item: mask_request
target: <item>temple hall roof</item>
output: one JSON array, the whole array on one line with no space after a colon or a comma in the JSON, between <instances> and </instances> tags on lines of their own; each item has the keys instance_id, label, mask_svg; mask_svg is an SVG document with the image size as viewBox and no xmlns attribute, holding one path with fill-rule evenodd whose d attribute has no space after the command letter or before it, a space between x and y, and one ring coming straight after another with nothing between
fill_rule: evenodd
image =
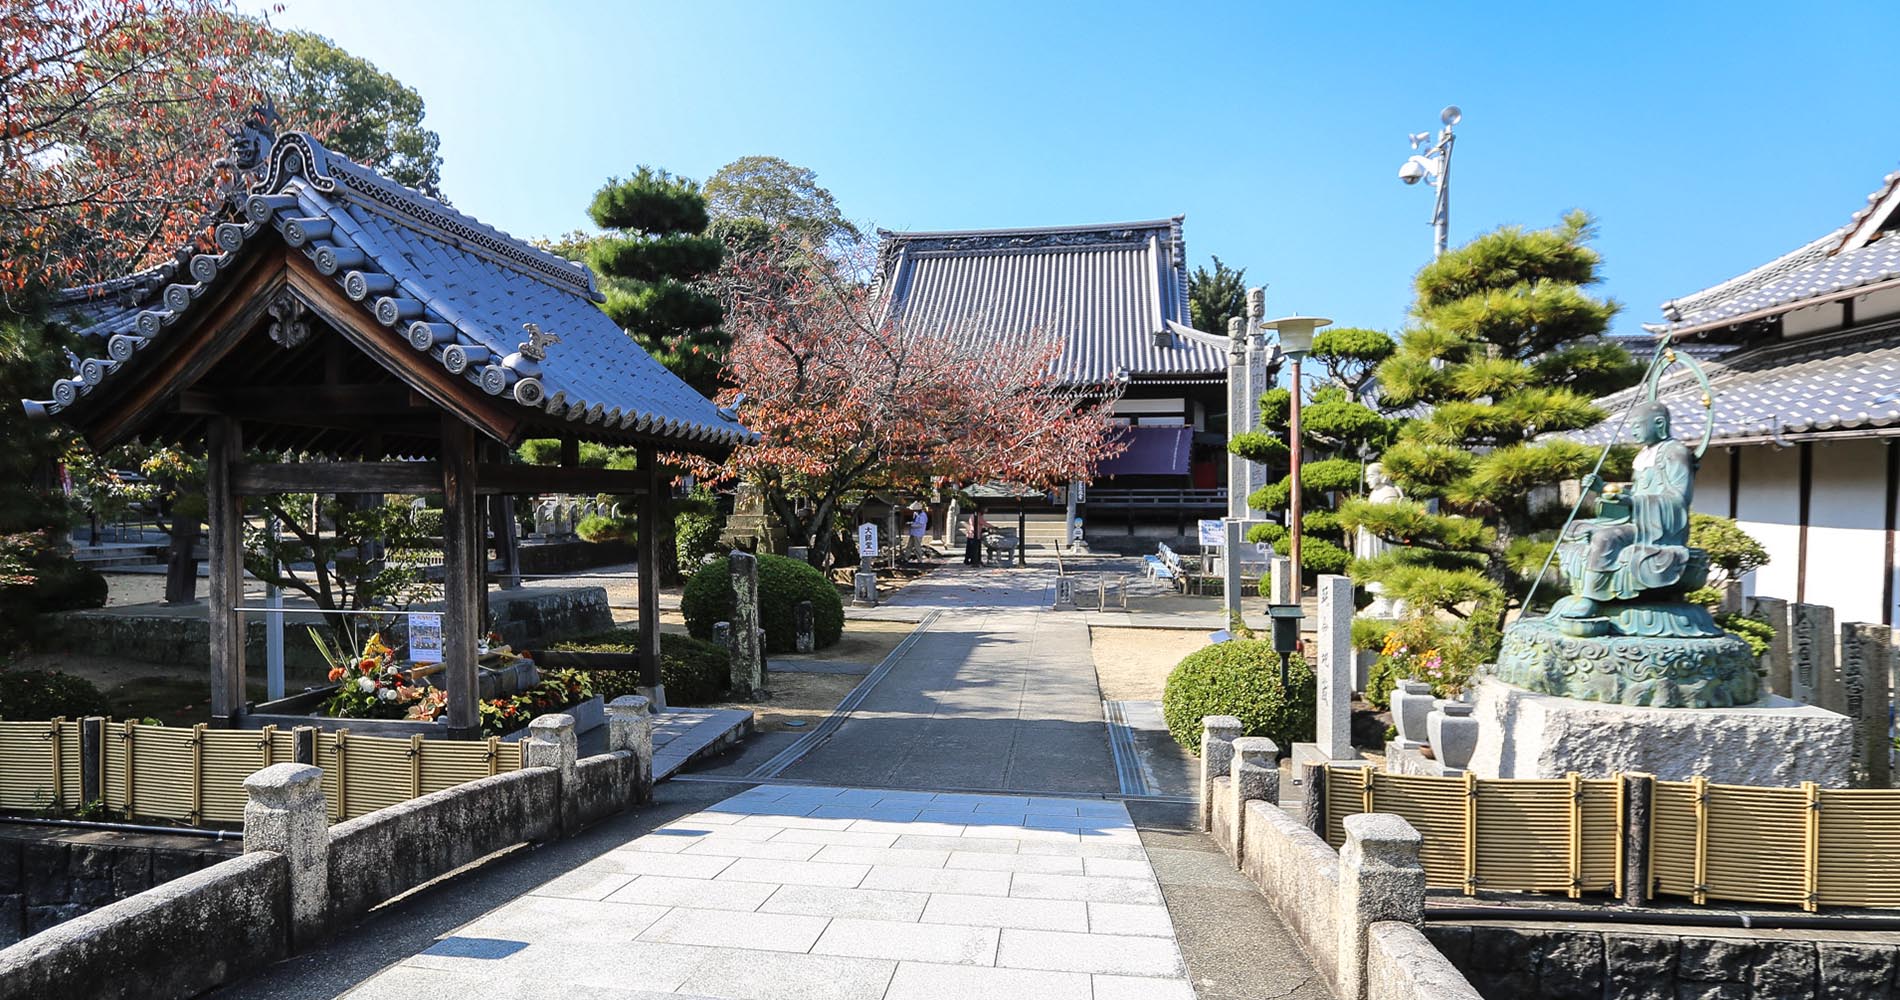
<instances>
[{"instance_id":1,"label":"temple hall roof","mask_svg":"<svg viewBox=\"0 0 1900 1000\"><path fill-rule=\"evenodd\" d=\"M1169 324L1188 325L1188 278L1181 217L1153 221L1087 226L930 232L881 232L881 273L893 312L901 321L948 329L975 343L1013 337L1060 337L1064 347L1057 367L1064 382L1077 385L1105 384L1124 374L1136 383L1197 383L1221 381L1228 361L1225 350L1181 336Z\"/></svg>"},{"instance_id":2,"label":"temple hall roof","mask_svg":"<svg viewBox=\"0 0 1900 1000\"><path fill-rule=\"evenodd\" d=\"M728 448L752 436L736 420L652 359L596 306L602 298L589 269L520 241L434 198L398 184L329 150L305 133L291 132L275 139L248 189L233 196L231 220L215 227L215 252L181 252L175 261L116 280L66 291L60 297L64 316L97 352L50 389L50 399L24 402L28 412L41 417L86 410L88 397L141 378L141 365L237 260L265 242L285 244L305 257L396 341L410 346L418 363L435 364L485 394L521 408L534 426L575 423L574 431L592 436L646 440L693 450Z\"/></svg>"}]
</instances>

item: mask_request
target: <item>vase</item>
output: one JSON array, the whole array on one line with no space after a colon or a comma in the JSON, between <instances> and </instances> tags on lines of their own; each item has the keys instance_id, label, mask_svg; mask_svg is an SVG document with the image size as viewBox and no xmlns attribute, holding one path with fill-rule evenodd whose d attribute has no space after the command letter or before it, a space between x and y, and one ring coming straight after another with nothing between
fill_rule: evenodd
<instances>
[{"instance_id":1,"label":"vase","mask_svg":"<svg viewBox=\"0 0 1900 1000\"><path fill-rule=\"evenodd\" d=\"M1426 719L1433 707L1434 700L1430 684L1415 680L1401 680L1391 695L1392 714L1399 734L1399 742L1402 747L1415 748L1426 744L1428 739Z\"/></svg>"},{"instance_id":2,"label":"vase","mask_svg":"<svg viewBox=\"0 0 1900 1000\"><path fill-rule=\"evenodd\" d=\"M1475 749L1479 731L1478 720L1471 715L1475 706L1456 699L1437 700L1435 709L1430 712L1427 719L1427 736L1439 762L1448 770L1466 768Z\"/></svg>"}]
</instances>

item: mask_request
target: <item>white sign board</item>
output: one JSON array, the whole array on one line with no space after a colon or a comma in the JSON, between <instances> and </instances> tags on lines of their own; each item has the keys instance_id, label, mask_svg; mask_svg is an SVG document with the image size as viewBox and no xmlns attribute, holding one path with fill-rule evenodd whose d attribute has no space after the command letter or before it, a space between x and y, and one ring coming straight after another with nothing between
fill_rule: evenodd
<instances>
[{"instance_id":1,"label":"white sign board","mask_svg":"<svg viewBox=\"0 0 1900 1000\"><path fill-rule=\"evenodd\" d=\"M872 557L879 555L879 536L877 524L870 522L861 523L858 530L858 549L861 557Z\"/></svg>"},{"instance_id":2,"label":"white sign board","mask_svg":"<svg viewBox=\"0 0 1900 1000\"><path fill-rule=\"evenodd\" d=\"M1198 520L1199 543L1202 548L1218 548L1224 546L1225 538L1225 526L1223 520L1211 519Z\"/></svg>"},{"instance_id":3,"label":"white sign board","mask_svg":"<svg viewBox=\"0 0 1900 1000\"><path fill-rule=\"evenodd\" d=\"M438 613L409 613L407 617L407 630L410 659L416 663L440 663L443 659L442 615Z\"/></svg>"}]
</instances>

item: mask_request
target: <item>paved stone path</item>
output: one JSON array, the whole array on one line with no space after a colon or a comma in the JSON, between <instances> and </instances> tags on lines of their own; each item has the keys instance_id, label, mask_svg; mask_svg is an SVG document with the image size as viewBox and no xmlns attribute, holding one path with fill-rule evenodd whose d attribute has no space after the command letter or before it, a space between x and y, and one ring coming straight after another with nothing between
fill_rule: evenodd
<instances>
[{"instance_id":1,"label":"paved stone path","mask_svg":"<svg viewBox=\"0 0 1900 1000\"><path fill-rule=\"evenodd\" d=\"M837 785L1023 792L1116 794L1121 790L1089 649L1088 620L1073 613L1048 612L1054 567L1021 569L942 567L905 587L879 608L852 612L857 617L913 619L932 610L941 613L823 744L773 777Z\"/></svg>"},{"instance_id":2,"label":"paved stone path","mask_svg":"<svg viewBox=\"0 0 1900 1000\"><path fill-rule=\"evenodd\" d=\"M635 998L661 995L846 1000L1193 1000L1160 887L1125 807L1109 801L763 785L642 835L470 923L348 994L353 1000L445 996L476 989L488 994Z\"/></svg>"}]
</instances>

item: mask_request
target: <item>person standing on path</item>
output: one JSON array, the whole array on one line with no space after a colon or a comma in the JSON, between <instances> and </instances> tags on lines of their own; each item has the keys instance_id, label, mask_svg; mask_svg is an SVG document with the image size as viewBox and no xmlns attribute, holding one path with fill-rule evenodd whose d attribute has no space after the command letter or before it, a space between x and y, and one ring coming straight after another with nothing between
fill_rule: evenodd
<instances>
[{"instance_id":1,"label":"person standing on path","mask_svg":"<svg viewBox=\"0 0 1900 1000\"><path fill-rule=\"evenodd\" d=\"M928 529L928 515L923 504L915 501L909 506L912 513L908 528L907 555L912 562L921 562L923 557L923 541Z\"/></svg>"},{"instance_id":2,"label":"person standing on path","mask_svg":"<svg viewBox=\"0 0 1900 1000\"><path fill-rule=\"evenodd\" d=\"M982 550L984 539L984 534L988 527L988 523L980 507L972 511L970 519L964 561L964 565L977 566L982 565Z\"/></svg>"}]
</instances>

